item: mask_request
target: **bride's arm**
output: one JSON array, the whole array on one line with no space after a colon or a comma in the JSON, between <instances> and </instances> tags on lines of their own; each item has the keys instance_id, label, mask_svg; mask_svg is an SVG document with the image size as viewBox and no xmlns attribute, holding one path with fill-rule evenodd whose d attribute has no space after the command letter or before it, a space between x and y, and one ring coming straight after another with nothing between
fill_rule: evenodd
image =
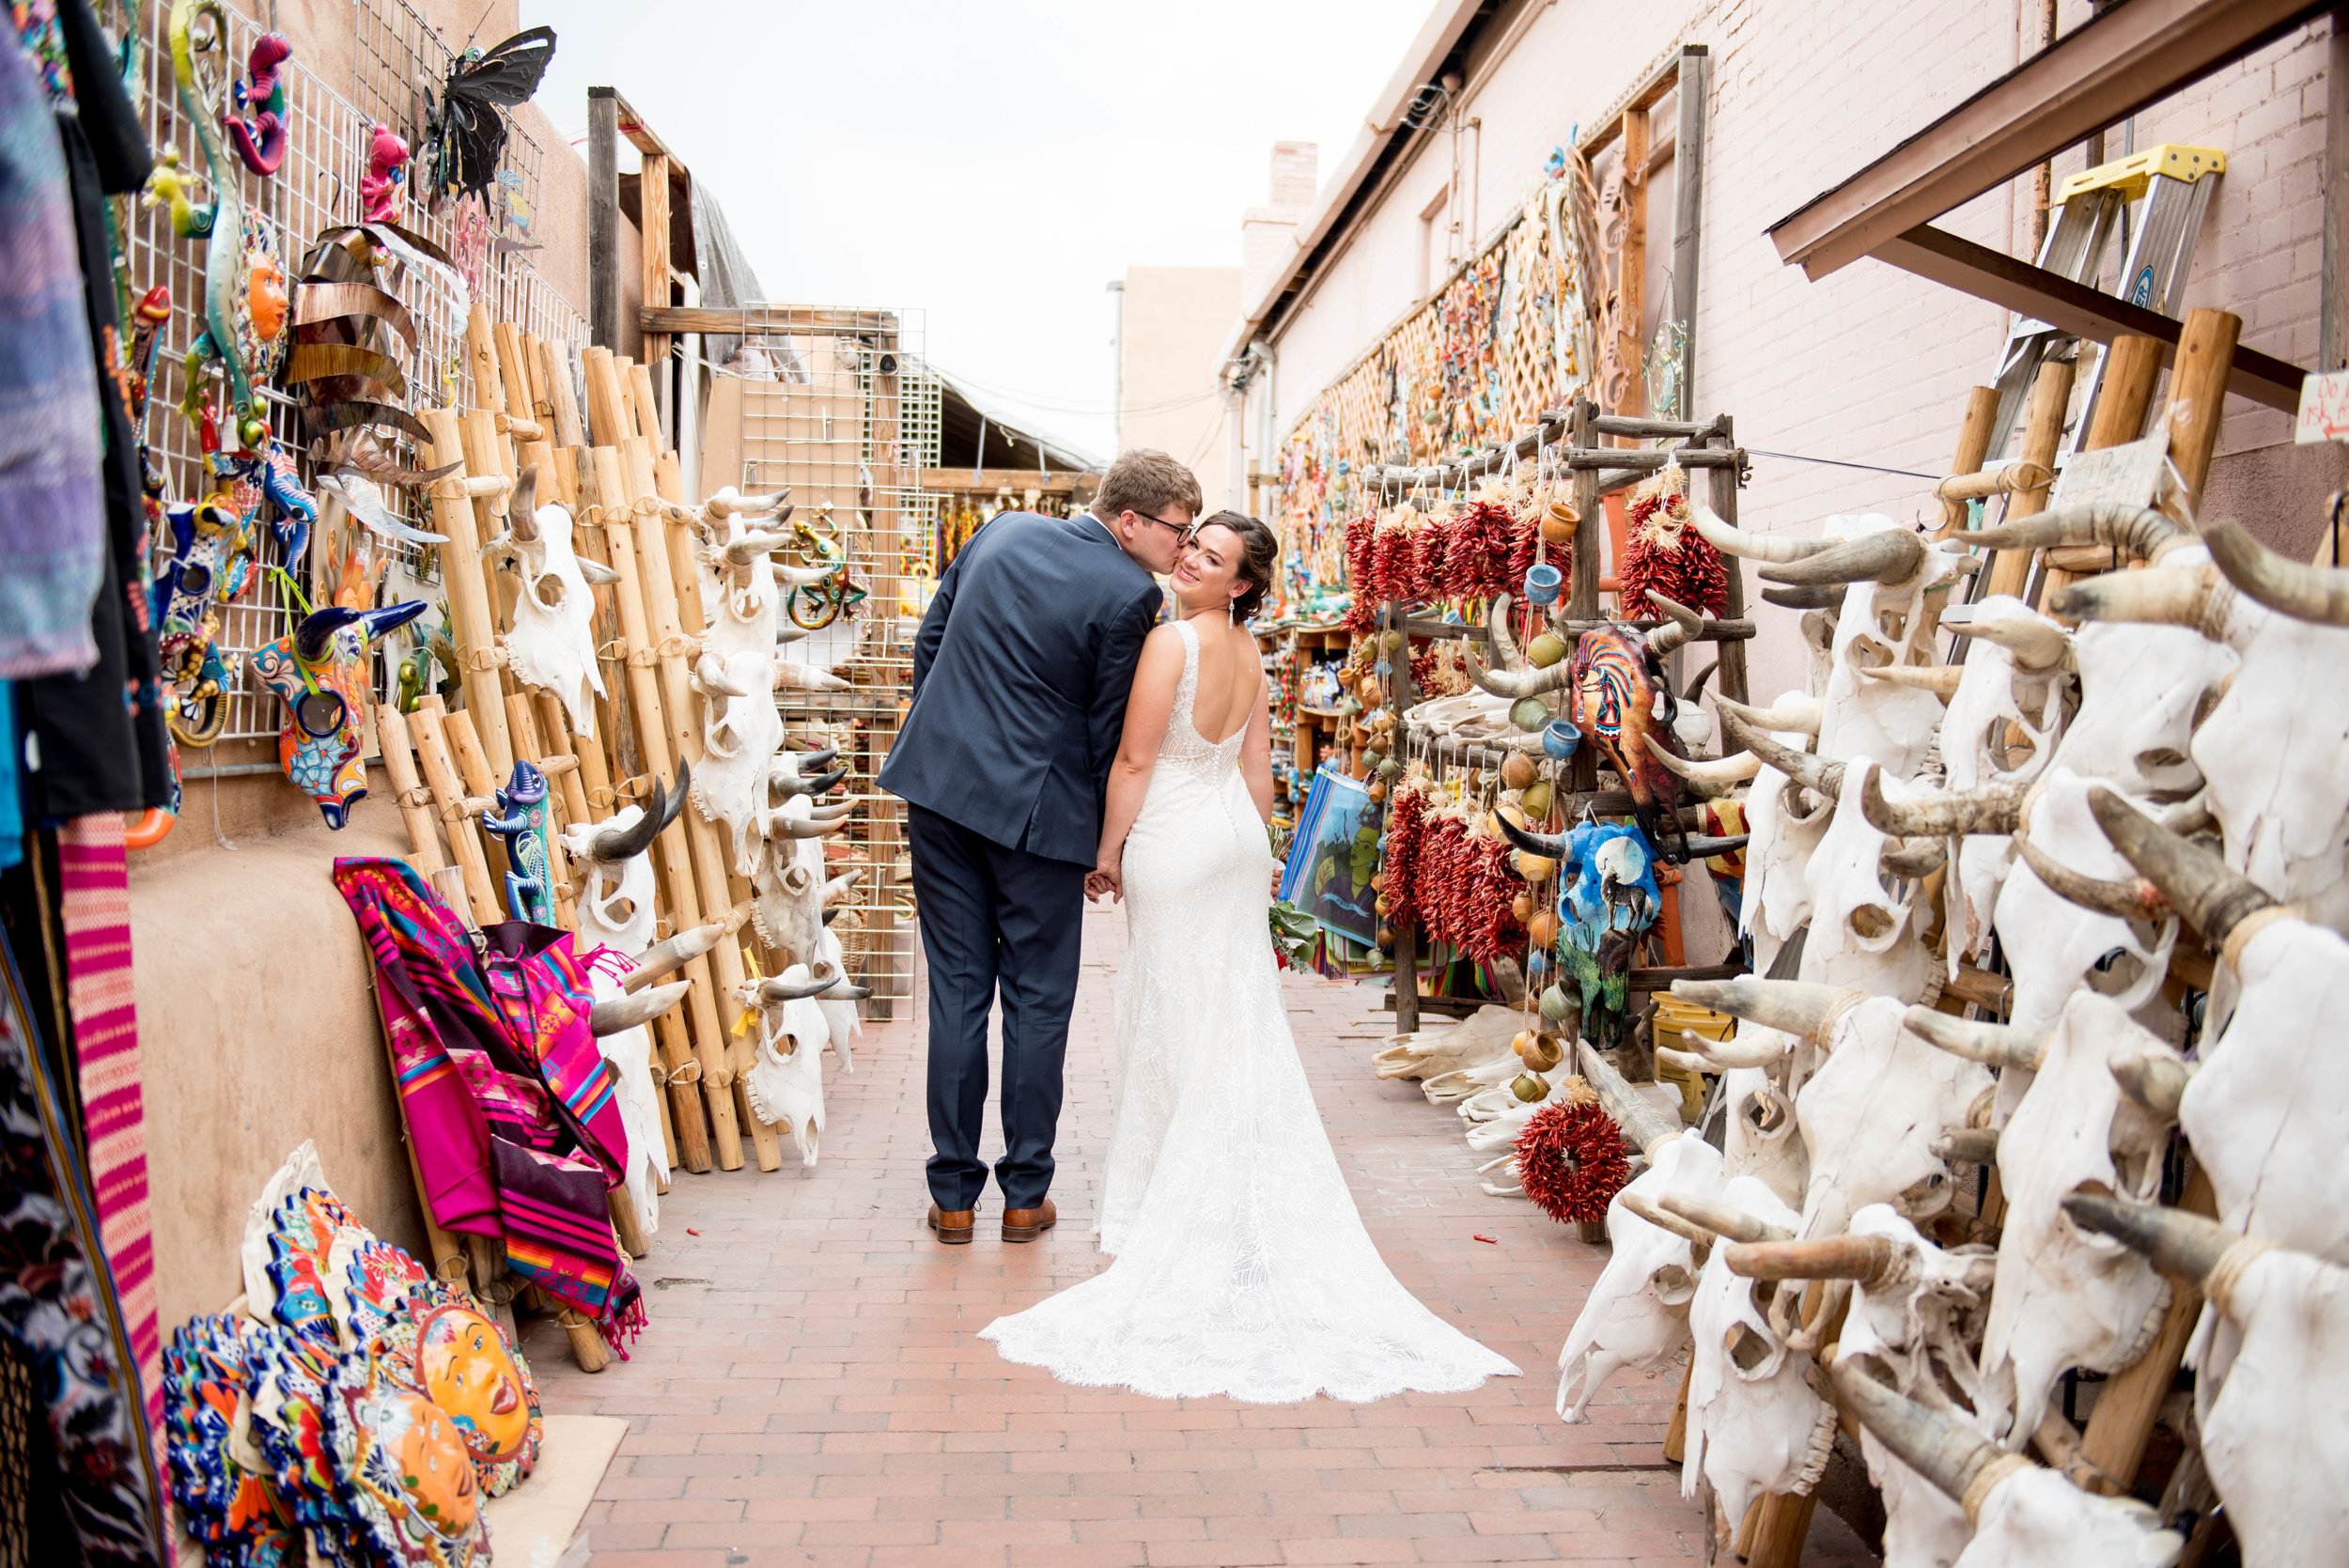
<instances>
[{"instance_id":1,"label":"bride's arm","mask_svg":"<svg viewBox=\"0 0 2349 1568\"><path fill-rule=\"evenodd\" d=\"M1170 722L1175 690L1180 680L1185 661L1180 632L1171 624L1153 629L1145 641L1128 700L1118 753L1111 768L1095 877L1105 879L1112 892L1123 893L1120 873L1124 843L1142 809L1159 748Z\"/></svg>"},{"instance_id":2,"label":"bride's arm","mask_svg":"<svg viewBox=\"0 0 2349 1568\"><path fill-rule=\"evenodd\" d=\"M1272 818L1274 804L1274 784L1270 760L1270 718L1263 686L1260 680L1241 753L1241 769L1252 798L1261 819L1268 824Z\"/></svg>"}]
</instances>

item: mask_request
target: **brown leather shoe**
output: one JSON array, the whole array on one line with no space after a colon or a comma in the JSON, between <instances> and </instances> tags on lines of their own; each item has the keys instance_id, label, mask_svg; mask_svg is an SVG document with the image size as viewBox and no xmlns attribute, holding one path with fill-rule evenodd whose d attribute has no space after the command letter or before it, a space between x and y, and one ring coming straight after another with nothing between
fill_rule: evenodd
<instances>
[{"instance_id":1,"label":"brown leather shoe","mask_svg":"<svg viewBox=\"0 0 2349 1568\"><path fill-rule=\"evenodd\" d=\"M1048 1197L1039 1207L1027 1209L1005 1209L1003 1218L1002 1240L1008 1243L1023 1243L1034 1240L1041 1233L1053 1227L1056 1222L1056 1208Z\"/></svg>"},{"instance_id":2,"label":"brown leather shoe","mask_svg":"<svg viewBox=\"0 0 2349 1568\"><path fill-rule=\"evenodd\" d=\"M934 1201L928 1210L926 1222L943 1245L969 1245L974 1237L975 1211L969 1209L943 1212Z\"/></svg>"}]
</instances>

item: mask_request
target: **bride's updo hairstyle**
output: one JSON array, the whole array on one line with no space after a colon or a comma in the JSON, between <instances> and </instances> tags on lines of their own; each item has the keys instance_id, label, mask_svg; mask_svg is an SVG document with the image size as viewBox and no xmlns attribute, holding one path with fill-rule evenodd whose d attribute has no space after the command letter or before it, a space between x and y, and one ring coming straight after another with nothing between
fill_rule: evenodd
<instances>
[{"instance_id":1,"label":"bride's updo hairstyle","mask_svg":"<svg viewBox=\"0 0 2349 1568\"><path fill-rule=\"evenodd\" d=\"M1253 617L1271 585L1279 544L1271 531L1259 520L1233 510L1221 510L1198 520L1198 530L1217 525L1232 532L1240 542L1240 554L1236 566L1237 579L1247 586L1234 600L1230 611L1236 622L1246 622Z\"/></svg>"}]
</instances>

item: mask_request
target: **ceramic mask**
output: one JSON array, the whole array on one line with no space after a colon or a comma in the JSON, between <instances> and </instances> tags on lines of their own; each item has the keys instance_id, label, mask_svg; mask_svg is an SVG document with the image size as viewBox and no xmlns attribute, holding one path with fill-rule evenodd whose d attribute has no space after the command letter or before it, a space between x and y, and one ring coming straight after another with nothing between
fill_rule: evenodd
<instances>
[{"instance_id":1,"label":"ceramic mask","mask_svg":"<svg viewBox=\"0 0 2349 1568\"><path fill-rule=\"evenodd\" d=\"M333 830L345 826L350 807L366 796L361 712L369 696L366 650L377 638L423 613L427 603L417 600L361 613L333 606L305 616L293 631L254 653L254 669L263 685L285 700L288 712L280 733L280 762L290 780L309 794Z\"/></svg>"},{"instance_id":2,"label":"ceramic mask","mask_svg":"<svg viewBox=\"0 0 2349 1568\"><path fill-rule=\"evenodd\" d=\"M460 1428L468 1450L482 1463L502 1465L517 1461L537 1449L537 1400L502 1329L467 1300L445 1300L438 1305L417 1310L414 1358L424 1390Z\"/></svg>"},{"instance_id":3,"label":"ceramic mask","mask_svg":"<svg viewBox=\"0 0 2349 1568\"><path fill-rule=\"evenodd\" d=\"M490 1560L489 1542L474 1466L455 1421L408 1379L397 1358L374 1353L346 1358L338 1369L329 1402L331 1437L337 1472L345 1479L344 1500L374 1562L404 1568L466 1568Z\"/></svg>"}]
</instances>

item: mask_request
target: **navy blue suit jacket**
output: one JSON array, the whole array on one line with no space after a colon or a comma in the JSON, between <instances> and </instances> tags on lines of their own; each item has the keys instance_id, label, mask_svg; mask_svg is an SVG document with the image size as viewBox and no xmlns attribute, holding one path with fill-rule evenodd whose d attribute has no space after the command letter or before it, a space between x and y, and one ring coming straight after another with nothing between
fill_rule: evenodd
<instances>
[{"instance_id":1,"label":"navy blue suit jacket","mask_svg":"<svg viewBox=\"0 0 2349 1568\"><path fill-rule=\"evenodd\" d=\"M1107 776L1117 749L1134 669L1160 609L1161 592L1150 574L1125 553L1103 524L1085 514L1064 520L1009 511L987 522L948 567L915 639L910 710L879 780L882 787L1003 846L1090 867L1096 861Z\"/></svg>"}]
</instances>

